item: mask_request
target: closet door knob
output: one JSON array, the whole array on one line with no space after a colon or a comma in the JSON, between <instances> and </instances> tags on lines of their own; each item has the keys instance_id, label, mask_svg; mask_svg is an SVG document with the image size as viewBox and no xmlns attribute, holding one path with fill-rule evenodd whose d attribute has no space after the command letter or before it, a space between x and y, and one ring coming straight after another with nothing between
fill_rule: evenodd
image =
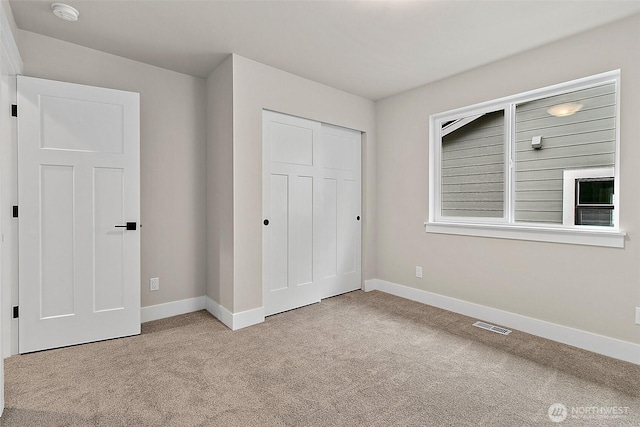
<instances>
[{"instance_id":1,"label":"closet door knob","mask_svg":"<svg viewBox=\"0 0 640 427\"><path fill-rule=\"evenodd\" d=\"M269 225L269 221L268 219L264 219L263 223L266 227L267 226Z\"/></svg>"},{"instance_id":2,"label":"closet door knob","mask_svg":"<svg viewBox=\"0 0 640 427\"><path fill-rule=\"evenodd\" d=\"M360 216L358 216L356 217L357 221L360 221Z\"/></svg>"}]
</instances>

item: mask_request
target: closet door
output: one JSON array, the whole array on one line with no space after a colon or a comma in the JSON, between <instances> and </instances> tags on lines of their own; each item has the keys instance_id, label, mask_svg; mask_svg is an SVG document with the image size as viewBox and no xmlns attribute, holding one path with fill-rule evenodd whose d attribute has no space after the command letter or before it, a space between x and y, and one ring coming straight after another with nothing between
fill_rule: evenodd
<instances>
[{"instance_id":1,"label":"closet door","mask_svg":"<svg viewBox=\"0 0 640 427\"><path fill-rule=\"evenodd\" d=\"M321 283L321 297L325 298L361 288L361 133L353 130L322 124L322 183L323 213L321 219L322 235L322 263L320 267Z\"/></svg>"},{"instance_id":2,"label":"closet door","mask_svg":"<svg viewBox=\"0 0 640 427\"><path fill-rule=\"evenodd\" d=\"M263 117L263 301L266 316L317 302L325 298L361 288L361 132L277 113L265 111Z\"/></svg>"},{"instance_id":3,"label":"closet door","mask_svg":"<svg viewBox=\"0 0 640 427\"><path fill-rule=\"evenodd\" d=\"M321 155L321 124L316 122L267 111L263 112L263 303L266 316L321 301L320 276L317 266L321 265L320 227L321 209L321 169L319 162Z\"/></svg>"}]
</instances>

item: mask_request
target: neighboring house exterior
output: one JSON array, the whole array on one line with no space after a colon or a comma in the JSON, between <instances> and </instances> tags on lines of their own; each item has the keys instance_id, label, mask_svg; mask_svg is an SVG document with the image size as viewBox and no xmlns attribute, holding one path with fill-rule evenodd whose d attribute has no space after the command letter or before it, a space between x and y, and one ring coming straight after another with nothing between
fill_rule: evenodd
<instances>
[{"instance_id":1,"label":"neighboring house exterior","mask_svg":"<svg viewBox=\"0 0 640 427\"><path fill-rule=\"evenodd\" d=\"M614 168L616 137L616 90L614 82L564 94L518 104L515 110L515 222L527 222L563 224L563 204L567 195L563 192L564 172L570 170ZM504 213L505 171L505 109L475 117L460 126L453 122L445 123L442 130L442 216L457 217L502 218ZM579 109L575 112L556 113L550 108L570 104ZM612 194L612 173L608 185L600 186ZM542 147L534 148L532 143L537 136ZM605 226L608 212L602 211L604 215Z\"/></svg>"}]
</instances>

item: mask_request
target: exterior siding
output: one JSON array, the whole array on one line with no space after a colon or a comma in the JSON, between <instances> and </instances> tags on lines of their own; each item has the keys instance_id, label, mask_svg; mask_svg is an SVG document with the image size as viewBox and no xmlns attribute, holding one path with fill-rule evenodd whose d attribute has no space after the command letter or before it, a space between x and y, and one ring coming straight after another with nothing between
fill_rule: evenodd
<instances>
[{"instance_id":1,"label":"exterior siding","mask_svg":"<svg viewBox=\"0 0 640 427\"><path fill-rule=\"evenodd\" d=\"M515 220L523 222L541 222L562 224L562 204L563 170L568 169L577 169L595 167L613 167L615 160L615 83L600 86L520 104L516 109L516 127ZM551 116L547 111L549 107L569 102L579 103L583 105L579 111L572 115L564 117ZM536 136L542 136L543 148L535 151L531 146L531 139Z\"/></svg>"},{"instance_id":2,"label":"exterior siding","mask_svg":"<svg viewBox=\"0 0 640 427\"><path fill-rule=\"evenodd\" d=\"M466 217L504 217L504 172L505 156L504 115L503 110L486 114L447 135L442 138L442 187L441 191L443 216Z\"/></svg>"}]
</instances>

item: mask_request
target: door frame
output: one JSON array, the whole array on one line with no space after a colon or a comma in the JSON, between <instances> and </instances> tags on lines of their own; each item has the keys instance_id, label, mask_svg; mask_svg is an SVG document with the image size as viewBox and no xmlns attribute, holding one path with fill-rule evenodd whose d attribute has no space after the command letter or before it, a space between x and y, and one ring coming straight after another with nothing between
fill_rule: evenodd
<instances>
[{"instance_id":1,"label":"door frame","mask_svg":"<svg viewBox=\"0 0 640 427\"><path fill-rule=\"evenodd\" d=\"M18 353L18 336L19 318L13 318L13 307L18 306L19 287L18 274L18 221L9 214L11 206L17 206L17 121L11 114L10 108L17 103L17 92L16 75L7 70L3 57L2 61L2 95L3 101L0 111L2 118L0 122L0 128L4 129L0 146L0 226L2 230L2 248L0 252L0 275L2 283L1 288L0 307L2 311L0 333L2 344L1 356L5 358Z\"/></svg>"},{"instance_id":2,"label":"door frame","mask_svg":"<svg viewBox=\"0 0 640 427\"><path fill-rule=\"evenodd\" d=\"M17 96L16 85L16 76L23 73L23 63L8 20L4 7L0 7L0 72L2 76L0 83L0 116L0 191L0 269L0 416L4 409L4 358L17 353L18 320L12 317L13 299L17 300L17 272L14 261L17 255L17 223L8 215L9 207L14 204L17 199L17 159L14 155L17 151L17 122L10 114L10 106L16 103Z\"/></svg>"}]
</instances>

